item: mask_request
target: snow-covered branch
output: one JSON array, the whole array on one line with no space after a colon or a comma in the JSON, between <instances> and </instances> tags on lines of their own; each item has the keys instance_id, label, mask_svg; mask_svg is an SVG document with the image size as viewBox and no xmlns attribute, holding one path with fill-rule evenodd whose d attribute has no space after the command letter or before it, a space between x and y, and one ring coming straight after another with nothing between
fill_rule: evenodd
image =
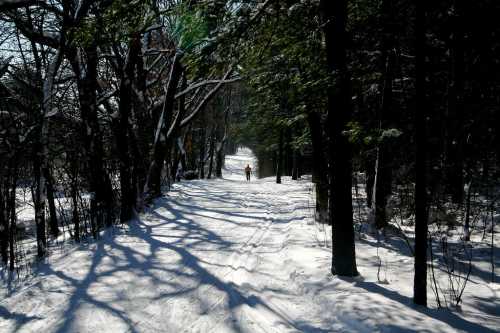
<instances>
[{"instance_id":1,"label":"snow-covered branch","mask_svg":"<svg viewBox=\"0 0 500 333\"><path fill-rule=\"evenodd\" d=\"M181 121L180 126L181 127L183 127L189 124L196 116L203 109L213 96L227 80L229 76L232 73L233 69L231 65L230 67L223 77L215 87L207 93L200 103L196 106L195 110L188 116Z\"/></svg>"},{"instance_id":2,"label":"snow-covered branch","mask_svg":"<svg viewBox=\"0 0 500 333\"><path fill-rule=\"evenodd\" d=\"M198 88L206 85L215 84L223 84L235 82L241 79L240 77L234 77L236 78L217 80L207 80L193 84L188 87L182 91L178 92L175 96L175 98L178 98Z\"/></svg>"}]
</instances>

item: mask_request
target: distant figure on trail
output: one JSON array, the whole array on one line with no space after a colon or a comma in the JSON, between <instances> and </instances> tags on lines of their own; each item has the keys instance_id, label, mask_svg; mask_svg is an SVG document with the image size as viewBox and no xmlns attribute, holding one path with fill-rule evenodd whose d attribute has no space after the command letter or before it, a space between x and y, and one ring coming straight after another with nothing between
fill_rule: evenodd
<instances>
[{"instance_id":1,"label":"distant figure on trail","mask_svg":"<svg viewBox=\"0 0 500 333\"><path fill-rule=\"evenodd\" d=\"M250 166L249 165L248 163L247 166L245 168L246 180L249 181L250 181L250 177L252 170Z\"/></svg>"}]
</instances>

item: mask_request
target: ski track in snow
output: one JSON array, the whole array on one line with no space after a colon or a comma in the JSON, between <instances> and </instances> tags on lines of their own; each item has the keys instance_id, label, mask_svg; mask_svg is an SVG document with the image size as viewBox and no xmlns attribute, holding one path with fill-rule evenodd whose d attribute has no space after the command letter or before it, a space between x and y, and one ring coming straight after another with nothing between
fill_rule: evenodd
<instances>
[{"instance_id":1,"label":"ski track in snow","mask_svg":"<svg viewBox=\"0 0 500 333\"><path fill-rule=\"evenodd\" d=\"M34 276L14 286L6 283L0 286L0 332L458 332L495 332L500 328L498 296L500 289L497 285L480 285L463 297L469 300L472 294L480 298L482 303L465 303L461 313L433 310L422 310L411 305L412 258L387 251L389 285L376 283L375 248L367 242L357 242L358 263L362 278L340 279L329 275L331 253L318 238L318 230L311 217L311 183L305 180L293 182L286 176L282 185L275 184L272 178L244 180L243 167L256 164L249 150L240 149L238 154L227 158L224 179L198 180L176 184L171 192L156 201L154 206L127 227L107 230L97 243L58 247L47 261L38 265Z\"/></svg>"}]
</instances>

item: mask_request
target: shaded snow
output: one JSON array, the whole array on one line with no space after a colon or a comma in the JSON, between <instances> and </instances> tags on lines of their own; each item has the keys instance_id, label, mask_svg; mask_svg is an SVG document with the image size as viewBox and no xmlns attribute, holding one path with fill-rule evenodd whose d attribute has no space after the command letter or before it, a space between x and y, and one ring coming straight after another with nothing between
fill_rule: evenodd
<instances>
[{"instance_id":1,"label":"shaded snow","mask_svg":"<svg viewBox=\"0 0 500 333\"><path fill-rule=\"evenodd\" d=\"M320 229L312 220L311 183L305 180L293 182L286 176L282 185L275 184L273 177L245 182L243 168L249 163L253 169L256 164L249 150L240 150L236 156L228 156L223 180L198 180L176 184L171 192L155 202L154 207L127 227L107 230L100 241L89 245L59 247L47 261L39 265L34 276L18 285L0 285L0 332L328 332L495 332L500 328L498 296L500 292L497 284L489 284L475 276L466 295L462 313L415 308L411 303L413 259L405 254L402 245L398 243L380 249L380 254L387 259L384 275L389 284L377 283L375 241L368 237L357 242L358 265L362 277L354 279L340 279L329 274L331 255L327 247L329 231Z\"/></svg>"}]
</instances>

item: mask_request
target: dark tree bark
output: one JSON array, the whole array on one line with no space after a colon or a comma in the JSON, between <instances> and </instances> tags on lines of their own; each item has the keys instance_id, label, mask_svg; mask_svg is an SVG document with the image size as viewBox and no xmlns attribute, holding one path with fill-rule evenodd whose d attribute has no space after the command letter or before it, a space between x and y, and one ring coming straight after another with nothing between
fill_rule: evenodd
<instances>
[{"instance_id":1,"label":"dark tree bark","mask_svg":"<svg viewBox=\"0 0 500 333\"><path fill-rule=\"evenodd\" d=\"M216 148L216 176L217 178L221 178L222 176L222 170L224 163L224 155L222 147L223 143L219 143L220 147L219 146L217 150Z\"/></svg>"},{"instance_id":2,"label":"dark tree bark","mask_svg":"<svg viewBox=\"0 0 500 333\"><path fill-rule=\"evenodd\" d=\"M8 238L9 232L9 223L7 219L7 214L6 210L7 206L6 201L7 201L6 190L4 189L8 187L3 185L0 178L0 254L2 259L2 263L6 266L8 263L8 256L9 236Z\"/></svg>"},{"instance_id":3,"label":"dark tree bark","mask_svg":"<svg viewBox=\"0 0 500 333\"><path fill-rule=\"evenodd\" d=\"M117 130L116 140L120 162L120 179L121 199L120 222L123 223L131 219L134 213L136 198L136 193L132 173L133 158L131 157L129 143L129 120L132 108L132 96L133 92L132 87L135 71L137 67L141 49L141 40L139 34L131 38L128 55L125 64L120 84L119 119Z\"/></svg>"},{"instance_id":4,"label":"dark tree bark","mask_svg":"<svg viewBox=\"0 0 500 333\"><path fill-rule=\"evenodd\" d=\"M292 136L290 127L287 127L285 131L284 148L284 168L283 168L285 176L292 176L293 168L293 154L291 146Z\"/></svg>"},{"instance_id":5,"label":"dark tree bark","mask_svg":"<svg viewBox=\"0 0 500 333\"><path fill-rule=\"evenodd\" d=\"M206 127L205 129L206 117L205 112L203 112L201 116L201 121L202 119L201 126L200 140L199 165L199 178L204 180L205 176L205 171L206 139Z\"/></svg>"},{"instance_id":6,"label":"dark tree bark","mask_svg":"<svg viewBox=\"0 0 500 333\"><path fill-rule=\"evenodd\" d=\"M365 161L366 165L365 171L366 173L366 196L367 207L372 207L373 201L373 192L375 180L375 163L376 163L373 157L372 156L368 156Z\"/></svg>"},{"instance_id":7,"label":"dark tree bark","mask_svg":"<svg viewBox=\"0 0 500 333\"><path fill-rule=\"evenodd\" d=\"M81 235L80 226L80 218L78 208L78 162L74 157L69 161L70 165L71 189L72 215L72 219L74 230L73 236L76 242L80 242Z\"/></svg>"},{"instance_id":8,"label":"dark tree bark","mask_svg":"<svg viewBox=\"0 0 500 333\"><path fill-rule=\"evenodd\" d=\"M464 131L463 127L464 121L464 69L465 65L464 56L464 24L463 15L464 5L463 0L455 0L455 11L452 15L452 37L450 43L450 76L448 92L448 115L447 120L450 125L447 141L447 160L447 164L448 184L453 202L458 204L462 204L464 199L464 147Z\"/></svg>"},{"instance_id":9,"label":"dark tree bark","mask_svg":"<svg viewBox=\"0 0 500 333\"><path fill-rule=\"evenodd\" d=\"M229 127L230 109L229 105L224 112L224 121L223 125L217 125L215 133L216 137L214 144L215 144L216 158L216 177L221 178L222 176L222 169L224 165L227 137L228 137L227 132ZM231 95L229 92L228 99L229 99Z\"/></svg>"},{"instance_id":10,"label":"dark tree bark","mask_svg":"<svg viewBox=\"0 0 500 333\"><path fill-rule=\"evenodd\" d=\"M165 97L162 114L159 121L154 144L153 147L153 160L149 171L147 189L149 193L145 193L152 199L161 195L161 178L164 162L168 148L167 147L167 132L170 126L170 122L172 118L175 99L175 94L182 72L182 67L180 61L181 55L175 55L172 62L169 78L165 92Z\"/></svg>"},{"instance_id":11,"label":"dark tree bark","mask_svg":"<svg viewBox=\"0 0 500 333\"><path fill-rule=\"evenodd\" d=\"M276 178L276 183L281 184L281 180L283 167L283 150L284 146L283 142L284 138L284 130L280 127L279 134L279 139L277 157Z\"/></svg>"},{"instance_id":12,"label":"dark tree bark","mask_svg":"<svg viewBox=\"0 0 500 333\"><path fill-rule=\"evenodd\" d=\"M54 186L53 188L54 181L51 173L48 168L44 168L44 173L46 185L47 202L49 207L49 224L51 235L56 238L59 236L60 232L58 224L57 213L55 205L54 192Z\"/></svg>"},{"instance_id":13,"label":"dark tree bark","mask_svg":"<svg viewBox=\"0 0 500 333\"><path fill-rule=\"evenodd\" d=\"M216 128L213 128L212 131L210 138L210 142L209 155L210 156L209 163L209 168L208 172L207 179L211 179L212 174L213 170L214 155L215 151L216 135Z\"/></svg>"},{"instance_id":14,"label":"dark tree bark","mask_svg":"<svg viewBox=\"0 0 500 333\"><path fill-rule=\"evenodd\" d=\"M112 188L111 181L105 167L105 160L101 130L98 120L96 100L96 93L98 85L97 80L97 49L95 45L90 45L85 47L82 51L85 55L85 73L81 73L81 60L76 49L69 49L67 51L73 70L76 74L81 116L84 124L82 129L83 145L86 157L86 163L88 171L89 187L91 194L90 206L91 226L94 237L97 237L97 231L103 223L107 226L111 225L114 219L114 194Z\"/></svg>"},{"instance_id":15,"label":"dark tree bark","mask_svg":"<svg viewBox=\"0 0 500 333\"><path fill-rule=\"evenodd\" d=\"M18 168L14 161L11 171L11 176L10 193L7 206L8 212L8 219L10 220L9 233L9 267L10 271L14 271L15 267L16 255L14 246L16 241L15 237L17 228L16 225L16 221L17 217L16 212L16 192L17 188Z\"/></svg>"},{"instance_id":16,"label":"dark tree bark","mask_svg":"<svg viewBox=\"0 0 500 333\"><path fill-rule=\"evenodd\" d=\"M182 148L179 144L179 138L177 138L179 131L180 133L180 128L177 126L175 126L171 135L171 143L172 149L174 153L174 159L172 169L172 178L176 179L179 166L180 162L183 170L186 170L185 159ZM179 98L178 105L178 119L183 119L186 110L185 105L185 95L183 95ZM184 71L184 75L182 75L181 84L181 90L186 89L187 85L187 81L186 76Z\"/></svg>"},{"instance_id":17,"label":"dark tree bark","mask_svg":"<svg viewBox=\"0 0 500 333\"><path fill-rule=\"evenodd\" d=\"M426 132L426 110L428 106L426 98L426 49L425 30L426 12L427 1L416 1L416 12L415 25L416 43L415 47L416 61L416 89L415 128L416 155L415 168L416 173L415 190L415 237L414 290L413 303L425 306L427 305L427 241L428 226L427 205L427 156L426 151L427 147Z\"/></svg>"},{"instance_id":18,"label":"dark tree bark","mask_svg":"<svg viewBox=\"0 0 500 333\"><path fill-rule=\"evenodd\" d=\"M358 276L356 265L353 220L352 197L352 151L348 139L344 134L352 114L350 79L350 75L347 68L347 46L348 38L346 30L347 12L347 0L332 1L320 0L325 38L328 69L335 80L328 92L328 110L329 144L328 149L330 165L329 169L330 181L330 219L332 223L332 273L342 276Z\"/></svg>"},{"instance_id":19,"label":"dark tree bark","mask_svg":"<svg viewBox=\"0 0 500 333\"><path fill-rule=\"evenodd\" d=\"M42 173L42 154L41 150L42 148L40 142L36 139L35 146L35 152L33 158L33 171L34 179L33 200L35 215L36 234L37 246L37 256L40 258L44 256L46 251L47 242L45 228L46 230L45 211L45 184L44 177ZM41 136L38 132L37 137Z\"/></svg>"},{"instance_id":20,"label":"dark tree bark","mask_svg":"<svg viewBox=\"0 0 500 333\"><path fill-rule=\"evenodd\" d=\"M292 153L292 180L296 180L300 177L299 174L299 167L300 153L297 148L293 148Z\"/></svg>"},{"instance_id":21,"label":"dark tree bark","mask_svg":"<svg viewBox=\"0 0 500 333\"><path fill-rule=\"evenodd\" d=\"M320 114L313 112L308 112L308 124L311 135L312 149L312 180L315 184L316 200L316 218L319 223L328 223L328 183L327 172L326 157L323 150L324 141L323 138L323 133Z\"/></svg>"},{"instance_id":22,"label":"dark tree bark","mask_svg":"<svg viewBox=\"0 0 500 333\"><path fill-rule=\"evenodd\" d=\"M382 3L382 54L382 59L384 71L382 101L379 117L379 126L380 132L389 128L392 124L394 120L393 110L393 84L394 68L396 59L395 50L395 38L394 7L393 0L384 0ZM388 198L391 193L392 175L392 154L393 138L383 136L377 148L376 166L374 184L374 200L373 205L375 225L378 229L386 227L388 224L386 213L386 209Z\"/></svg>"}]
</instances>

